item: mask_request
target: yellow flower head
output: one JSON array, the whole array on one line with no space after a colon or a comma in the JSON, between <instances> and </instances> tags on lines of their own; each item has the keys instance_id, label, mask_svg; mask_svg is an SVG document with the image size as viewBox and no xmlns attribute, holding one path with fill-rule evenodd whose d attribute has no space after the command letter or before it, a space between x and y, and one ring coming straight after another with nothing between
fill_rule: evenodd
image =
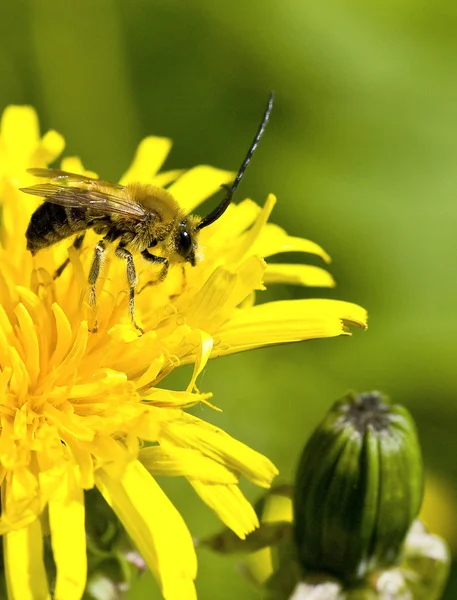
<instances>
[{"instance_id":1,"label":"yellow flower head","mask_svg":"<svg viewBox=\"0 0 457 600\"><path fill-rule=\"evenodd\" d=\"M180 475L186 477L199 495L239 537L243 537L259 525L256 515L236 484L241 475L267 488L277 471L269 460L217 428L186 412L186 408L211 397L198 391L195 381L209 358L268 345L345 334L349 323L365 325L366 312L356 305L330 300L294 300L255 305L255 291L277 281L308 285L332 285L332 279L324 270L306 265L266 264L264 258L280 252L310 252L329 260L321 248L310 241L288 236L282 229L267 222L276 199L270 195L262 209L249 200L230 206L222 218L201 232L198 265L173 266L164 282L140 289L157 274L138 258L137 314L145 333L140 336L129 320L125 262L113 257L107 260L97 299L98 332L90 333L94 315L87 302L87 279L97 235L89 233L80 253L66 241L32 256L26 249L24 236L30 217L41 201L18 191L37 182L25 169L45 166L56 159L65 146L61 135L51 131L40 138L36 113L29 107L9 107L3 115L0 132L0 197L2 208L0 262L0 463L1 503L0 532L3 536L5 571L9 597L23 600L51 597L43 561L43 515L47 520L56 570L55 599L81 599L86 581L86 552L84 518L84 491L96 486L119 518L156 577L166 599L195 598L196 560L192 540L183 520L154 479L154 475ZM233 174L205 166L157 174L171 146L168 139L149 137L140 144L133 163L120 182L138 181L166 187L187 214L233 178ZM194 363L194 374L185 392L156 387L175 366ZM63 170L84 173L79 160L69 157L60 163ZM68 255L71 264L55 281L52 274Z\"/></svg>"}]
</instances>

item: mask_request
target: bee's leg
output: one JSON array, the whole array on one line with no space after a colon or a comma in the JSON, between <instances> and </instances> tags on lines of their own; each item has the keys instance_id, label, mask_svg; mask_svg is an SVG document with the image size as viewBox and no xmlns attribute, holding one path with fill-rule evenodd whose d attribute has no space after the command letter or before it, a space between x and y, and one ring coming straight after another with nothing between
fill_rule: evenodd
<instances>
[{"instance_id":1,"label":"bee's leg","mask_svg":"<svg viewBox=\"0 0 457 600\"><path fill-rule=\"evenodd\" d=\"M162 257L150 254L148 250L143 250L141 253L144 259L150 262L162 264L163 266L158 278L154 280L150 280L143 285L137 293L140 293L146 288L150 286L155 285L159 283L165 279L167 275L169 267L169 262L167 258Z\"/></svg>"},{"instance_id":2,"label":"bee's leg","mask_svg":"<svg viewBox=\"0 0 457 600\"><path fill-rule=\"evenodd\" d=\"M163 265L162 269L156 282L162 282L166 277L168 272L169 266L169 262L167 258L150 254L148 250L144 250L140 253L144 259L150 262Z\"/></svg>"},{"instance_id":3,"label":"bee's leg","mask_svg":"<svg viewBox=\"0 0 457 600\"><path fill-rule=\"evenodd\" d=\"M133 255L120 243L115 252L116 257L126 260L126 267L127 279L129 287L129 311L134 327L142 333L144 333L143 329L136 324L135 315L135 288L137 284L137 278Z\"/></svg>"},{"instance_id":4,"label":"bee's leg","mask_svg":"<svg viewBox=\"0 0 457 600\"><path fill-rule=\"evenodd\" d=\"M181 290L177 293L170 296L170 298L174 298L174 297L178 296L183 293L186 287L186 271L185 266L183 263L181 266L182 279Z\"/></svg>"},{"instance_id":5,"label":"bee's leg","mask_svg":"<svg viewBox=\"0 0 457 600\"><path fill-rule=\"evenodd\" d=\"M137 291L137 295L141 294L145 289L152 286L157 284L159 282L156 280L148 280L147 282L140 287Z\"/></svg>"},{"instance_id":6,"label":"bee's leg","mask_svg":"<svg viewBox=\"0 0 457 600\"><path fill-rule=\"evenodd\" d=\"M67 257L63 263L58 267L54 273L53 278L54 280L58 278L63 272L68 265L70 261L69 257ZM79 235L74 239L73 246L78 251L81 247L85 236L85 232L80 235Z\"/></svg>"},{"instance_id":7,"label":"bee's leg","mask_svg":"<svg viewBox=\"0 0 457 600\"><path fill-rule=\"evenodd\" d=\"M90 286L89 291L89 304L92 308L96 306L96 284L98 279L103 258L106 251L106 238L104 238L96 244L94 251L94 255L88 278L88 282ZM92 331L90 332L96 333L98 329L98 324L96 319Z\"/></svg>"}]
</instances>

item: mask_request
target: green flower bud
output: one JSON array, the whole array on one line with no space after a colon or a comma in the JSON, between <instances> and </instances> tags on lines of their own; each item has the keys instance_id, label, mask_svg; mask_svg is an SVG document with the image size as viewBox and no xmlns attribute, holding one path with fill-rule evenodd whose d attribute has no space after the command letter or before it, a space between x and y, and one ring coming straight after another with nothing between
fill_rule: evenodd
<instances>
[{"instance_id":1,"label":"green flower bud","mask_svg":"<svg viewBox=\"0 0 457 600\"><path fill-rule=\"evenodd\" d=\"M408 530L420 508L423 490L423 470L420 448L414 423L408 411L401 405L391 404L378 392L350 394L335 404L311 437L304 449L297 472L294 502L294 535L299 560L305 571L325 571L335 575L345 582L353 582L361 579L372 570L389 566L395 563Z\"/></svg>"}]
</instances>

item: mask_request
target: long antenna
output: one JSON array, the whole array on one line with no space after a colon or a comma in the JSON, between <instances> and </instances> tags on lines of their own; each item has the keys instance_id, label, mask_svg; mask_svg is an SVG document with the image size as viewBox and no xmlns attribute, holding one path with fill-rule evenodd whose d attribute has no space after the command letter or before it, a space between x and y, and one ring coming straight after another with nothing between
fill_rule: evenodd
<instances>
[{"instance_id":1,"label":"long antenna","mask_svg":"<svg viewBox=\"0 0 457 600\"><path fill-rule=\"evenodd\" d=\"M230 204L234 194L251 160L253 154L256 149L268 123L271 111L273 107L274 93L270 92L267 106L260 125L251 145L233 183L229 186L224 185L223 188L227 190L227 194L219 205L198 223L196 228L199 230L211 224L222 216Z\"/></svg>"}]
</instances>

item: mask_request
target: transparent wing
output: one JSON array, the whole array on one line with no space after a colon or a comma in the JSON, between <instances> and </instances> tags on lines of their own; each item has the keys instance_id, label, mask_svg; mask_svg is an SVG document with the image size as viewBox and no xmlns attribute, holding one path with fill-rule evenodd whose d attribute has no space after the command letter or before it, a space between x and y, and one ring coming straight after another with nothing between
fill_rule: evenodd
<instances>
[{"instance_id":1,"label":"transparent wing","mask_svg":"<svg viewBox=\"0 0 457 600\"><path fill-rule=\"evenodd\" d=\"M46 201L63 206L88 209L103 214L117 213L139 220L145 216L146 212L144 207L128 198L124 197L120 194L125 188L120 186L84 176L51 169L30 169L31 173L37 176L51 177L53 181L65 183L50 183L37 184L20 190L26 193L41 197ZM80 183L82 187L67 184Z\"/></svg>"},{"instance_id":2,"label":"transparent wing","mask_svg":"<svg viewBox=\"0 0 457 600\"><path fill-rule=\"evenodd\" d=\"M88 183L95 183L101 186L108 187L115 189L125 189L122 185L90 177L80 174L73 173L57 169L39 168L31 168L26 171L34 176L38 177L47 178L62 184L83 182Z\"/></svg>"}]
</instances>

